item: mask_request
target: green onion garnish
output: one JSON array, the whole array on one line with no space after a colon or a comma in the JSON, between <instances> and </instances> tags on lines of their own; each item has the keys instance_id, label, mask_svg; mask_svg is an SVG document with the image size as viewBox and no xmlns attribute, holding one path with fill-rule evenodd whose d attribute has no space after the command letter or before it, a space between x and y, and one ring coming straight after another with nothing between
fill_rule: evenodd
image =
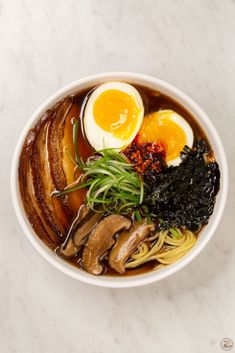
<instances>
[{"instance_id":1,"label":"green onion garnish","mask_svg":"<svg viewBox=\"0 0 235 353\"><path fill-rule=\"evenodd\" d=\"M77 119L73 119L73 141L75 153L75 161L78 166L81 170L83 170L84 164L82 160L79 155L78 146L78 136L79 120Z\"/></svg>"},{"instance_id":2,"label":"green onion garnish","mask_svg":"<svg viewBox=\"0 0 235 353\"><path fill-rule=\"evenodd\" d=\"M173 238L177 238L176 239L181 237L181 235L177 229L172 227L170 228L169 229L170 233L171 233Z\"/></svg>"},{"instance_id":3,"label":"green onion garnish","mask_svg":"<svg viewBox=\"0 0 235 353\"><path fill-rule=\"evenodd\" d=\"M139 210L135 210L134 213L135 218L138 223L141 224L142 220L142 218Z\"/></svg>"},{"instance_id":4,"label":"green onion garnish","mask_svg":"<svg viewBox=\"0 0 235 353\"><path fill-rule=\"evenodd\" d=\"M79 158L77 144L75 143L75 159L80 169L84 172L78 184L55 194L57 197L73 191L86 187L89 187L86 196L86 205L97 212L120 213L126 214L128 213L142 203L144 194L144 184L139 174L134 171L133 166L129 163L125 156L121 154L118 150L111 148L98 151L95 156L96 158L91 158L85 163ZM77 141L77 136L78 122L74 121L74 142ZM137 218L141 218L140 211Z\"/></svg>"}]
</instances>

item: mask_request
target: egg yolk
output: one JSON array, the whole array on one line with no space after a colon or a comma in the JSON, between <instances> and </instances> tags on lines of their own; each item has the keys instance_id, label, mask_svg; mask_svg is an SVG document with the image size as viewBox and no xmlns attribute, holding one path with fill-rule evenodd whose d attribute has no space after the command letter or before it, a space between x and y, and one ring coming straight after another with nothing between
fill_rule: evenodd
<instances>
[{"instance_id":1,"label":"egg yolk","mask_svg":"<svg viewBox=\"0 0 235 353\"><path fill-rule=\"evenodd\" d=\"M184 131L180 126L170 119L171 115L175 112L171 111L159 111L145 117L142 124L138 134L138 142L142 143L147 142L159 143L163 145L165 149L166 153L166 161L170 161L178 157L180 153L183 149L186 144L186 135Z\"/></svg>"},{"instance_id":2,"label":"egg yolk","mask_svg":"<svg viewBox=\"0 0 235 353\"><path fill-rule=\"evenodd\" d=\"M93 115L95 120L99 127L108 132L112 134L116 137L122 139L126 139L134 133L138 120L139 113L140 111L133 96L132 96L122 91L111 89L105 91L99 95L94 104L93 109Z\"/></svg>"}]
</instances>

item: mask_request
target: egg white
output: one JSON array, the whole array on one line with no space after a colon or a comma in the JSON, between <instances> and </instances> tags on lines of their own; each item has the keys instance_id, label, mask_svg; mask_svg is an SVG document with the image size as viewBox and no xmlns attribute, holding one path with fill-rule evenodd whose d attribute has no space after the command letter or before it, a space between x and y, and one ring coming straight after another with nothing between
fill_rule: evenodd
<instances>
[{"instance_id":1,"label":"egg white","mask_svg":"<svg viewBox=\"0 0 235 353\"><path fill-rule=\"evenodd\" d=\"M171 121L178 125L184 132L186 137L186 145L191 148L192 148L194 139L193 131L191 127L187 121L181 116L177 113L171 110L163 110L162 113L164 112L164 115L166 112L166 117L162 119L166 119ZM178 166L181 162L180 154L178 157L172 160L168 160L167 163L168 166Z\"/></svg>"},{"instance_id":2,"label":"egg white","mask_svg":"<svg viewBox=\"0 0 235 353\"><path fill-rule=\"evenodd\" d=\"M144 108L143 104L142 99L137 89L129 84L122 82L108 82L101 85L95 89L89 98L86 105L83 117L83 124L86 137L89 142L91 146L98 150L106 148L113 148L122 149L126 146L130 144L133 140L138 132L142 123L144 114ZM136 104L139 110L138 120L134 131L130 135L127 139L120 139L116 137L111 133L104 130L96 123L93 113L93 109L95 102L100 95L107 90L118 90L124 92L128 94L132 97Z\"/></svg>"}]
</instances>

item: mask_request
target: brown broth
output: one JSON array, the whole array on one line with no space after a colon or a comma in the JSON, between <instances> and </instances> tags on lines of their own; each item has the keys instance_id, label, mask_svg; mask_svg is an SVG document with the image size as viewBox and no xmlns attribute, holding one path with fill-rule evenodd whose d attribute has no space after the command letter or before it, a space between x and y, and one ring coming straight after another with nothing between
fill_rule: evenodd
<instances>
[{"instance_id":1,"label":"brown broth","mask_svg":"<svg viewBox=\"0 0 235 353\"><path fill-rule=\"evenodd\" d=\"M156 111L166 109L170 109L175 111L179 114L189 123L193 130L195 138L201 138L207 140L206 136L204 132L199 124L193 116L181 105L173 99L169 97L147 87L142 86L138 85L134 85L139 92L142 98L145 109L145 115L152 113ZM79 130L79 138L78 142L79 152L84 159L88 157L92 154L93 150L86 139L81 127L83 125L80 125ZM153 262L146 263L139 267L138 268L128 269L124 275L125 276L137 275L153 270L157 266L157 262L151 261ZM82 103L86 96L94 87L74 95L76 104L81 107ZM105 267L105 271L104 275L115 276L120 276L116 271L109 267L107 261L104 261ZM81 263L81 255L67 261L74 266L82 268Z\"/></svg>"},{"instance_id":2,"label":"brown broth","mask_svg":"<svg viewBox=\"0 0 235 353\"><path fill-rule=\"evenodd\" d=\"M134 268L127 269L125 273L120 276L126 276L139 275L152 270L158 265L158 262L152 261L150 261L138 267ZM104 261L104 265L105 269L104 273L101 275L108 276L113 276L117 277L121 275L118 273L108 265L107 261ZM64 260L68 262L73 266L78 267L83 270L86 271L82 268L81 261L81 256L78 256L78 257L70 259L69 259Z\"/></svg>"},{"instance_id":3,"label":"brown broth","mask_svg":"<svg viewBox=\"0 0 235 353\"><path fill-rule=\"evenodd\" d=\"M145 115L163 109L170 109L175 111L185 118L193 129L195 139L204 139L208 142L205 134L201 127L194 117L180 104L171 98L156 91L140 85L132 85L136 87L142 97L145 109ZM78 134L78 147L79 153L83 160L85 161L94 151L86 139L80 124ZM86 96L93 87L90 88L71 96L73 104L72 111L70 119L75 118L79 118L82 104ZM73 211L73 217L70 221L70 225L76 214L74 211L78 208L80 204L84 202L85 194L84 190L78 190L73 197L69 196L68 198L69 202L69 206ZM151 270L156 267L157 263L155 262L151 262L141 266L141 267L134 269L128 269L125 274L126 276L133 275L138 275ZM69 121L65 127L65 135L68 140L67 144L68 144L74 153L72 145L72 125ZM75 258L67 260L70 264L80 267L81 256L76 256ZM106 264L106 270L105 275L118 276L118 274ZM61 237L60 245L65 240L65 235ZM58 243L54 245L54 250L58 245ZM43 235L39 237L43 239ZM79 200L76 200L76 195Z\"/></svg>"}]
</instances>

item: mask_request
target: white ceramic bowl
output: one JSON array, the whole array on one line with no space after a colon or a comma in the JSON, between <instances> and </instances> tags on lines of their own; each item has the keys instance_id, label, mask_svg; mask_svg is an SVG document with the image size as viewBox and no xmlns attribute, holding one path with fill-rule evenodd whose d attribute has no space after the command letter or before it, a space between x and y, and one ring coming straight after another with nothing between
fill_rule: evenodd
<instances>
[{"instance_id":1,"label":"white ceramic bowl","mask_svg":"<svg viewBox=\"0 0 235 353\"><path fill-rule=\"evenodd\" d=\"M139 286L158 281L169 276L182 268L192 261L202 250L214 234L222 215L225 205L228 186L228 171L225 153L221 140L214 126L204 111L190 98L172 85L153 77L135 73L125 72L109 72L90 76L74 82L60 89L50 97L36 110L27 123L20 136L16 147L12 163L11 184L13 204L20 224L24 231L28 239L36 250L51 264L62 272L78 280L101 287L111 287L115 288ZM19 157L24 140L28 131L42 115L44 111L51 107L57 102L66 96L83 89L111 80L126 81L130 83L143 85L159 91L171 97L185 107L197 120L205 132L211 144L220 167L221 175L221 181L220 190L217 196L215 208L208 224L201 233L199 238L196 244L191 251L180 260L173 264L161 269L134 276L120 277L122 276L101 276L97 277L90 274L73 266L56 256L39 238L35 233L26 216L22 203L19 190L18 179L18 167Z\"/></svg>"}]
</instances>

